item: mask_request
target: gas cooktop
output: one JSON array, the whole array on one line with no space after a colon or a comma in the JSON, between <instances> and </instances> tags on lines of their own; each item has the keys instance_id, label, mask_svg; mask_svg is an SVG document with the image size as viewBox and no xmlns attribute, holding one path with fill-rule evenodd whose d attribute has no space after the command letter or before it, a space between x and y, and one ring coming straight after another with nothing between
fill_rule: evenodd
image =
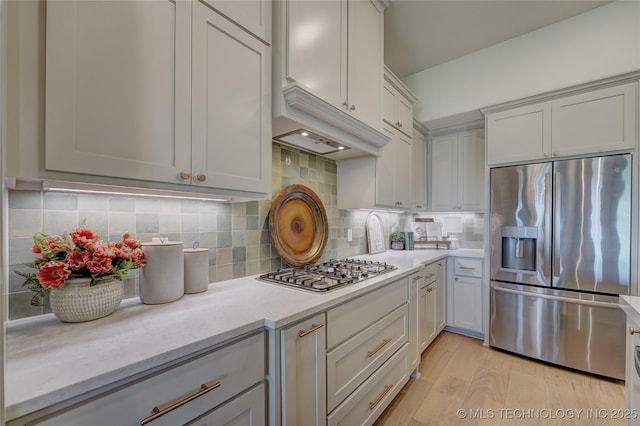
<instances>
[{"instance_id":1,"label":"gas cooktop","mask_svg":"<svg viewBox=\"0 0 640 426\"><path fill-rule=\"evenodd\" d=\"M325 292L386 273L397 268L384 262L377 262L351 259L331 260L325 262L292 268L279 269L259 276L259 280L285 285L318 293Z\"/></svg>"}]
</instances>

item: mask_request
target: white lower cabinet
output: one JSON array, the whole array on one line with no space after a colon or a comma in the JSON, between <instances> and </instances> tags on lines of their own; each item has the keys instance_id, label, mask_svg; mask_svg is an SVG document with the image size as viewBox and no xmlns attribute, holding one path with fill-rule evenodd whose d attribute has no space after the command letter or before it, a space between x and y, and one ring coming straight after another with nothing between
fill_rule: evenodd
<instances>
[{"instance_id":1,"label":"white lower cabinet","mask_svg":"<svg viewBox=\"0 0 640 426\"><path fill-rule=\"evenodd\" d=\"M409 277L411 293L411 334L412 338L409 348L411 370L416 372L414 377L419 377L418 369L422 353L444 328L446 324L446 271L446 260L442 259L427 265Z\"/></svg>"},{"instance_id":2,"label":"white lower cabinet","mask_svg":"<svg viewBox=\"0 0 640 426\"><path fill-rule=\"evenodd\" d=\"M436 305L436 329L438 333L444 329L446 325L447 315L447 263L446 259L441 259L437 264L438 288Z\"/></svg>"},{"instance_id":3,"label":"white lower cabinet","mask_svg":"<svg viewBox=\"0 0 640 426\"><path fill-rule=\"evenodd\" d=\"M452 265L452 270L451 278L449 282L450 297L448 325L463 333L468 333L480 337L483 333L482 315L483 311L482 292L482 281L483 271L481 259L455 258Z\"/></svg>"},{"instance_id":4,"label":"white lower cabinet","mask_svg":"<svg viewBox=\"0 0 640 426\"><path fill-rule=\"evenodd\" d=\"M327 425L334 426L371 425L384 410L400 391L407 380L409 372L409 362L408 349L406 345L398 351L380 368L362 384L358 391L352 394L334 411L327 417Z\"/></svg>"},{"instance_id":5,"label":"white lower cabinet","mask_svg":"<svg viewBox=\"0 0 640 426\"><path fill-rule=\"evenodd\" d=\"M322 313L282 330L281 334L282 408L282 425L309 425L324 425L326 421L326 390L325 355L326 339L325 314Z\"/></svg>"},{"instance_id":6,"label":"white lower cabinet","mask_svg":"<svg viewBox=\"0 0 640 426\"><path fill-rule=\"evenodd\" d=\"M436 308L438 287L437 286L437 282L434 280L421 287L419 291L419 315L418 319L419 323L419 350L421 354L436 336L437 335L436 326Z\"/></svg>"},{"instance_id":7,"label":"white lower cabinet","mask_svg":"<svg viewBox=\"0 0 640 426\"><path fill-rule=\"evenodd\" d=\"M207 353L179 362L164 369L105 392L87 401L56 411L55 407L9 422L11 426L21 425L82 426L142 425L146 424L174 426L180 424L213 425L266 425L264 382L266 373L265 350L265 333L261 332Z\"/></svg>"},{"instance_id":8,"label":"white lower cabinet","mask_svg":"<svg viewBox=\"0 0 640 426\"><path fill-rule=\"evenodd\" d=\"M409 369L409 330L408 279L402 278L383 287L327 311L327 397L329 414L326 420L328 425L371 425L397 394L408 379Z\"/></svg>"},{"instance_id":9,"label":"white lower cabinet","mask_svg":"<svg viewBox=\"0 0 640 426\"><path fill-rule=\"evenodd\" d=\"M327 354L327 404L328 412L332 410L354 390L391 355L408 341L408 305L404 304L390 314L328 353Z\"/></svg>"}]
</instances>

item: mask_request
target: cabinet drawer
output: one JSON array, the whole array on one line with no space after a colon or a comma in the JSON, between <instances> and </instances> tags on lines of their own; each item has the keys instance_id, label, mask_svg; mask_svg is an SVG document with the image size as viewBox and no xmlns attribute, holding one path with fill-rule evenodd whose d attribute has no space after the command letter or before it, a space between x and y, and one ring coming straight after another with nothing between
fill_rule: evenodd
<instances>
[{"instance_id":1,"label":"cabinet drawer","mask_svg":"<svg viewBox=\"0 0 640 426\"><path fill-rule=\"evenodd\" d=\"M266 370L264 333L260 333L219 349L178 364L163 371L99 396L89 402L83 403L59 413L25 424L79 426L90 424L96 426L125 425L139 425L141 420L153 415L153 410L155 406L162 410L201 391L201 385L218 386L168 413L150 422L150 426L183 424L210 410L239 393L264 380Z\"/></svg>"},{"instance_id":2,"label":"cabinet drawer","mask_svg":"<svg viewBox=\"0 0 640 426\"><path fill-rule=\"evenodd\" d=\"M424 278L423 285L426 284L430 283L434 281L438 278L439 267L438 264L440 262L436 262L431 264L425 266L425 267L422 271L421 269L421 274Z\"/></svg>"},{"instance_id":3,"label":"cabinet drawer","mask_svg":"<svg viewBox=\"0 0 640 426\"><path fill-rule=\"evenodd\" d=\"M408 352L406 344L355 392L348 397L335 411L328 416L327 422L328 426L371 425L400 391L408 378L409 368Z\"/></svg>"},{"instance_id":4,"label":"cabinet drawer","mask_svg":"<svg viewBox=\"0 0 640 426\"><path fill-rule=\"evenodd\" d=\"M408 282L406 278L402 279L330 310L327 313L327 349L331 349L383 317L408 301Z\"/></svg>"},{"instance_id":5,"label":"cabinet drawer","mask_svg":"<svg viewBox=\"0 0 640 426\"><path fill-rule=\"evenodd\" d=\"M261 426L266 424L265 395L265 387L263 383L248 392L232 400L197 420L189 423L188 426Z\"/></svg>"},{"instance_id":6,"label":"cabinet drawer","mask_svg":"<svg viewBox=\"0 0 640 426\"><path fill-rule=\"evenodd\" d=\"M454 265L454 274L456 275L476 277L482 277L482 259L455 258Z\"/></svg>"},{"instance_id":7,"label":"cabinet drawer","mask_svg":"<svg viewBox=\"0 0 640 426\"><path fill-rule=\"evenodd\" d=\"M354 390L398 349L408 341L408 305L406 304L390 314L327 354L327 410L331 411Z\"/></svg>"}]
</instances>

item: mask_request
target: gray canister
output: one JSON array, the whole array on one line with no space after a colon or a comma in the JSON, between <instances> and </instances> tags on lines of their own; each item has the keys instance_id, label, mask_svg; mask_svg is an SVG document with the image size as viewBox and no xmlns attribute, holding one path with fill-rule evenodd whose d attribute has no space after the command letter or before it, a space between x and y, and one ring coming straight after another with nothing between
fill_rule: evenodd
<instances>
[{"instance_id":1,"label":"gray canister","mask_svg":"<svg viewBox=\"0 0 640 426\"><path fill-rule=\"evenodd\" d=\"M200 293L208 290L209 280L209 275L208 271L209 267L209 249L205 248L184 249L184 293Z\"/></svg>"},{"instance_id":2,"label":"gray canister","mask_svg":"<svg viewBox=\"0 0 640 426\"><path fill-rule=\"evenodd\" d=\"M167 241L161 242L142 243L142 247L146 260L146 265L141 269L140 278L140 299L145 304L159 304L171 302L180 299L184 294L184 263L183 242L176 242Z\"/></svg>"}]
</instances>

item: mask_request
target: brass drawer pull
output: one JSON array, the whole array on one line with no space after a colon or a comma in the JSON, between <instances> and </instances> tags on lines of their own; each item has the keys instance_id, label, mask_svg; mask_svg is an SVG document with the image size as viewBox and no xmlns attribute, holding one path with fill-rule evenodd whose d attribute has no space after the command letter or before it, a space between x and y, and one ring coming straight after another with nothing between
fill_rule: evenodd
<instances>
[{"instance_id":1,"label":"brass drawer pull","mask_svg":"<svg viewBox=\"0 0 640 426\"><path fill-rule=\"evenodd\" d=\"M368 351L367 354L368 357L372 357L378 352L385 346L393 340L390 338L386 338L388 339L383 339L382 343L372 351Z\"/></svg>"},{"instance_id":2,"label":"brass drawer pull","mask_svg":"<svg viewBox=\"0 0 640 426\"><path fill-rule=\"evenodd\" d=\"M417 281L423 278L422 276L416 276L412 278L414 279L412 280Z\"/></svg>"},{"instance_id":3,"label":"brass drawer pull","mask_svg":"<svg viewBox=\"0 0 640 426\"><path fill-rule=\"evenodd\" d=\"M384 390L380 396L373 402L369 402L369 409L372 410L379 404L386 395L390 392L394 385L390 384L391 385L386 385Z\"/></svg>"},{"instance_id":4,"label":"brass drawer pull","mask_svg":"<svg viewBox=\"0 0 640 426\"><path fill-rule=\"evenodd\" d=\"M430 273L430 274L426 276L426 278L430 278L436 275L435 273Z\"/></svg>"},{"instance_id":5,"label":"brass drawer pull","mask_svg":"<svg viewBox=\"0 0 640 426\"><path fill-rule=\"evenodd\" d=\"M200 386L201 390L161 410L157 406L152 409L154 414L140 421L140 425L145 425L170 412L205 394L221 386L221 381L218 381L209 386L203 384Z\"/></svg>"},{"instance_id":6,"label":"brass drawer pull","mask_svg":"<svg viewBox=\"0 0 640 426\"><path fill-rule=\"evenodd\" d=\"M461 269L468 270L474 270L477 268L471 267L460 266L459 268Z\"/></svg>"},{"instance_id":7,"label":"brass drawer pull","mask_svg":"<svg viewBox=\"0 0 640 426\"><path fill-rule=\"evenodd\" d=\"M433 291L433 288L431 287L430 286L427 290L428 293Z\"/></svg>"},{"instance_id":8,"label":"brass drawer pull","mask_svg":"<svg viewBox=\"0 0 640 426\"><path fill-rule=\"evenodd\" d=\"M317 330L323 327L325 325L323 324L312 324L311 328L310 328L307 330L299 330L299 332L298 334L300 338L312 333Z\"/></svg>"},{"instance_id":9,"label":"brass drawer pull","mask_svg":"<svg viewBox=\"0 0 640 426\"><path fill-rule=\"evenodd\" d=\"M640 334L640 330L638 330L632 327L630 327L629 330L629 334L632 335L636 334Z\"/></svg>"}]
</instances>

